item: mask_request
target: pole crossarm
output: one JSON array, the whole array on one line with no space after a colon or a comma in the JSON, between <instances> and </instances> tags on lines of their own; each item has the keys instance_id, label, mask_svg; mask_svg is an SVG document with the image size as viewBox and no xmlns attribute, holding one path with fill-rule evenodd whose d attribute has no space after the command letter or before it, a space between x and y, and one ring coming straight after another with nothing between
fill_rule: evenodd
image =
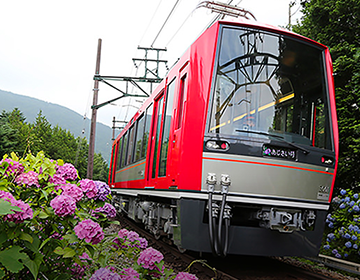
<instances>
[{"instance_id":1,"label":"pole crossarm","mask_svg":"<svg viewBox=\"0 0 360 280\"><path fill-rule=\"evenodd\" d=\"M158 83L163 79L153 78L144 78L136 77L114 76L105 76L95 75L94 78L95 81L99 81L104 83L116 90L120 92L123 95L102 103L90 107L93 109L98 109L113 102L125 97L149 97L149 94L137 83L140 82ZM129 94L128 91L128 87L126 87L126 91L124 91L120 89L105 80L120 81L122 81L129 82L140 90L144 94ZM144 79L148 81L143 81Z\"/></svg>"}]
</instances>

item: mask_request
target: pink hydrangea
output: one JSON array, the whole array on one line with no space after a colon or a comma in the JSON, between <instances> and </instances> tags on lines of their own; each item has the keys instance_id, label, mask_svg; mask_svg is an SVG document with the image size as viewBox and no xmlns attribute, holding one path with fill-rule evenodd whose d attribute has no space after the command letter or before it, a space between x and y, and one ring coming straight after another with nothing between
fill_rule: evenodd
<instances>
[{"instance_id":1,"label":"pink hydrangea","mask_svg":"<svg viewBox=\"0 0 360 280\"><path fill-rule=\"evenodd\" d=\"M17 206L23 211L15 211L15 213L13 214L9 214L5 216L4 215L4 220L7 221L12 221L16 223L22 223L24 220L33 218L33 211L29 204L26 203L20 200L15 200L15 199L11 201L11 203L13 206Z\"/></svg>"},{"instance_id":2,"label":"pink hydrangea","mask_svg":"<svg viewBox=\"0 0 360 280\"><path fill-rule=\"evenodd\" d=\"M74 214L76 207L76 203L75 199L70 196L66 195L60 195L51 200L50 205L54 210L56 215L57 215L62 217Z\"/></svg>"},{"instance_id":3,"label":"pink hydrangea","mask_svg":"<svg viewBox=\"0 0 360 280\"><path fill-rule=\"evenodd\" d=\"M74 263L71 269L71 273L74 279L84 279L86 270L90 269L90 265L86 265L88 259L90 261L92 260L85 251L79 258L83 264L81 265L77 264L79 263Z\"/></svg>"},{"instance_id":4,"label":"pink hydrangea","mask_svg":"<svg viewBox=\"0 0 360 280\"><path fill-rule=\"evenodd\" d=\"M139 245L136 247L139 247L141 249L146 249L148 245L148 241L144 238L139 238L138 241L139 241Z\"/></svg>"},{"instance_id":5,"label":"pink hydrangea","mask_svg":"<svg viewBox=\"0 0 360 280\"><path fill-rule=\"evenodd\" d=\"M51 177L50 175L49 182L50 183L51 183L55 185L56 185L55 189L58 190L60 185L62 185L66 184L66 182L65 177L64 179L62 175L56 173Z\"/></svg>"},{"instance_id":6,"label":"pink hydrangea","mask_svg":"<svg viewBox=\"0 0 360 280\"><path fill-rule=\"evenodd\" d=\"M28 172L18 175L15 180L15 183L19 185L26 185L27 187L34 186L40 187L38 179L39 174L33 171L28 171Z\"/></svg>"},{"instance_id":7,"label":"pink hydrangea","mask_svg":"<svg viewBox=\"0 0 360 280\"><path fill-rule=\"evenodd\" d=\"M62 186L61 187L62 191L63 190L62 194L70 196L76 200L76 202L80 201L81 200L83 196L83 192L81 188L74 184L66 184Z\"/></svg>"},{"instance_id":8,"label":"pink hydrangea","mask_svg":"<svg viewBox=\"0 0 360 280\"><path fill-rule=\"evenodd\" d=\"M89 179L84 179L79 181L80 185L80 187L89 199L90 198L94 198L97 196L98 190L94 181Z\"/></svg>"},{"instance_id":9,"label":"pink hydrangea","mask_svg":"<svg viewBox=\"0 0 360 280\"><path fill-rule=\"evenodd\" d=\"M100 207L94 210L99 213L99 212L104 214L109 218L114 218L116 215L116 210L114 206L108 203L105 203L104 206Z\"/></svg>"},{"instance_id":10,"label":"pink hydrangea","mask_svg":"<svg viewBox=\"0 0 360 280\"><path fill-rule=\"evenodd\" d=\"M113 272L109 269L105 268L100 268L93 274L89 280L122 280L122 278L117 274Z\"/></svg>"},{"instance_id":11,"label":"pink hydrangea","mask_svg":"<svg viewBox=\"0 0 360 280\"><path fill-rule=\"evenodd\" d=\"M65 163L65 164L61 166L57 166L57 170L56 173L61 175L65 180L76 180L78 177L78 173L76 169L73 165L69 163Z\"/></svg>"},{"instance_id":12,"label":"pink hydrangea","mask_svg":"<svg viewBox=\"0 0 360 280\"><path fill-rule=\"evenodd\" d=\"M127 240L131 242L135 242L133 241L138 240L139 236L139 234L133 231L130 231L127 235Z\"/></svg>"},{"instance_id":13,"label":"pink hydrangea","mask_svg":"<svg viewBox=\"0 0 360 280\"><path fill-rule=\"evenodd\" d=\"M163 260L163 256L162 253L151 247L149 247L140 253L140 255L137 261L138 265L141 265L143 268L152 270L157 268L155 264L155 263L159 263Z\"/></svg>"},{"instance_id":14,"label":"pink hydrangea","mask_svg":"<svg viewBox=\"0 0 360 280\"><path fill-rule=\"evenodd\" d=\"M89 219L82 221L77 224L74 229L75 233L79 239L84 239L84 237L86 242L94 244L98 244L104 237L104 233L100 225L97 223Z\"/></svg>"},{"instance_id":15,"label":"pink hydrangea","mask_svg":"<svg viewBox=\"0 0 360 280\"><path fill-rule=\"evenodd\" d=\"M18 162L8 158L7 158L0 161L0 166L5 162L7 162L9 165L6 167L6 171L4 175L7 177L12 175L16 176L24 172L24 166Z\"/></svg>"},{"instance_id":16,"label":"pink hydrangea","mask_svg":"<svg viewBox=\"0 0 360 280\"><path fill-rule=\"evenodd\" d=\"M0 198L1 198L9 202L15 201L15 199L11 193L0 190Z\"/></svg>"},{"instance_id":17,"label":"pink hydrangea","mask_svg":"<svg viewBox=\"0 0 360 280\"><path fill-rule=\"evenodd\" d=\"M119 230L118 234L119 238L125 239L127 236L127 234L130 232L126 229L124 228L120 230Z\"/></svg>"},{"instance_id":18,"label":"pink hydrangea","mask_svg":"<svg viewBox=\"0 0 360 280\"><path fill-rule=\"evenodd\" d=\"M174 280L198 280L198 278L193 274L192 274L185 272L182 272L178 273Z\"/></svg>"},{"instance_id":19,"label":"pink hydrangea","mask_svg":"<svg viewBox=\"0 0 360 280\"><path fill-rule=\"evenodd\" d=\"M138 277L140 277L139 273L132 268L131 267L129 268L123 269L120 273L121 280L136 280L141 279Z\"/></svg>"}]
</instances>

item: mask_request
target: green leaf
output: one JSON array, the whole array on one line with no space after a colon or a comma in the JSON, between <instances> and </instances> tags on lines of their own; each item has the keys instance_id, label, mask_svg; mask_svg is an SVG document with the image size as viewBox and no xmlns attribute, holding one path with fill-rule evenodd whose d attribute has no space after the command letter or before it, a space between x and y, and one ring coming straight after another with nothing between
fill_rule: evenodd
<instances>
[{"instance_id":1,"label":"green leaf","mask_svg":"<svg viewBox=\"0 0 360 280\"><path fill-rule=\"evenodd\" d=\"M1 279L5 276L5 272L2 270L0 270L0 279Z\"/></svg>"},{"instance_id":2,"label":"green leaf","mask_svg":"<svg viewBox=\"0 0 360 280\"><path fill-rule=\"evenodd\" d=\"M51 240L50 236L49 238L48 238L44 240L39 248L39 252L43 247L43 246Z\"/></svg>"},{"instance_id":3,"label":"green leaf","mask_svg":"<svg viewBox=\"0 0 360 280\"><path fill-rule=\"evenodd\" d=\"M70 258L74 256L75 254L76 256L76 252L72 249L73 248L67 247L64 249L64 252L63 257L66 258Z\"/></svg>"},{"instance_id":4,"label":"green leaf","mask_svg":"<svg viewBox=\"0 0 360 280\"><path fill-rule=\"evenodd\" d=\"M28 241L29 243L33 243L33 239L31 235L26 233L21 233L19 237L21 240Z\"/></svg>"},{"instance_id":5,"label":"green leaf","mask_svg":"<svg viewBox=\"0 0 360 280\"><path fill-rule=\"evenodd\" d=\"M74 234L69 234L62 237L65 239L70 243L78 242L79 241L78 237Z\"/></svg>"},{"instance_id":6,"label":"green leaf","mask_svg":"<svg viewBox=\"0 0 360 280\"><path fill-rule=\"evenodd\" d=\"M37 277L39 270L43 257L43 255L39 253L38 252L35 256L34 260L31 260L29 257L23 260L24 265L28 268L34 277L35 280L37 279Z\"/></svg>"},{"instance_id":7,"label":"green leaf","mask_svg":"<svg viewBox=\"0 0 360 280\"><path fill-rule=\"evenodd\" d=\"M41 211L38 216L40 219L45 219L49 217L49 216L46 212L42 211Z\"/></svg>"},{"instance_id":8,"label":"green leaf","mask_svg":"<svg viewBox=\"0 0 360 280\"><path fill-rule=\"evenodd\" d=\"M60 255L64 255L65 253L64 249L60 247L56 247L54 251L54 253Z\"/></svg>"},{"instance_id":9,"label":"green leaf","mask_svg":"<svg viewBox=\"0 0 360 280\"><path fill-rule=\"evenodd\" d=\"M92 245L88 244L85 245L86 249L89 251L89 255L92 259L93 258L95 251L95 250Z\"/></svg>"},{"instance_id":10,"label":"green leaf","mask_svg":"<svg viewBox=\"0 0 360 280\"><path fill-rule=\"evenodd\" d=\"M23 269L23 264L18 260L23 260L27 258L28 258L27 254L20 252L22 248L18 246L14 246L9 249L5 249L5 250L0 252L0 261L2 265L6 267L6 269L13 273L16 273Z\"/></svg>"},{"instance_id":11,"label":"green leaf","mask_svg":"<svg viewBox=\"0 0 360 280\"><path fill-rule=\"evenodd\" d=\"M46 200L48 200L48 197L47 192L42 189L41 190L42 192L44 197L45 197Z\"/></svg>"},{"instance_id":12,"label":"green leaf","mask_svg":"<svg viewBox=\"0 0 360 280\"><path fill-rule=\"evenodd\" d=\"M10 202L3 200L5 199L0 199L0 215L14 214L16 212L14 211L22 212L21 208L17 207L19 206L12 206Z\"/></svg>"},{"instance_id":13,"label":"green leaf","mask_svg":"<svg viewBox=\"0 0 360 280\"><path fill-rule=\"evenodd\" d=\"M8 240L8 236L5 231L0 231L0 245L4 243L4 242Z\"/></svg>"},{"instance_id":14,"label":"green leaf","mask_svg":"<svg viewBox=\"0 0 360 280\"><path fill-rule=\"evenodd\" d=\"M40 239L35 235L32 235L33 242L25 242L25 244L26 248L30 249L32 252L37 253L39 252Z\"/></svg>"}]
</instances>

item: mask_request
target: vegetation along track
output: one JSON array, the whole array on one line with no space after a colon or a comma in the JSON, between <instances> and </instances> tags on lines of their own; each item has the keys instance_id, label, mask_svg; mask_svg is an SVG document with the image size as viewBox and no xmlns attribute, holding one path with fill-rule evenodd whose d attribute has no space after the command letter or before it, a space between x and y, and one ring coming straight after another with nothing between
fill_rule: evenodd
<instances>
[{"instance_id":1,"label":"vegetation along track","mask_svg":"<svg viewBox=\"0 0 360 280\"><path fill-rule=\"evenodd\" d=\"M209 254L204 254L201 256L197 253L190 252L180 253L176 247L172 245L170 240L164 237L157 239L150 233L131 220L120 214L118 216L121 226L137 232L148 240L149 245L163 253L165 262L168 268L172 268L175 272L186 271L196 275L201 280L219 279L226 280L233 280L237 279L246 280L275 280L279 279L286 280L323 280L327 279L346 280L352 279L351 277L347 277L337 273L330 272L326 270L316 269L309 265L304 264L291 258L272 258L252 256L234 256L230 255L225 258L216 258Z\"/></svg>"}]
</instances>

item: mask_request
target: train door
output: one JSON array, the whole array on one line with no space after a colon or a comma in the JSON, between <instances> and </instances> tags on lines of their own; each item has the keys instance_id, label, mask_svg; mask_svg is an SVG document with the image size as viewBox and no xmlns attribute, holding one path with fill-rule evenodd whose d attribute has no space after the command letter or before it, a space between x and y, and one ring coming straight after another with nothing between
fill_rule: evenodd
<instances>
[{"instance_id":1,"label":"train door","mask_svg":"<svg viewBox=\"0 0 360 280\"><path fill-rule=\"evenodd\" d=\"M162 93L159 98L155 100L154 105L154 110L151 134L149 138L149 155L147 159L146 185L149 187L156 187L156 175L157 163L158 145L160 136L162 119L164 103L164 94Z\"/></svg>"},{"instance_id":2,"label":"train door","mask_svg":"<svg viewBox=\"0 0 360 280\"><path fill-rule=\"evenodd\" d=\"M182 154L181 152L182 148L182 139L183 125L185 113L186 104L187 100L188 78L188 67L186 63L186 66L181 69L180 74L180 78L179 82L177 98L176 103L176 108L174 116L175 119L174 134L171 145L171 178L171 186L175 188L179 186L180 167Z\"/></svg>"}]
</instances>

